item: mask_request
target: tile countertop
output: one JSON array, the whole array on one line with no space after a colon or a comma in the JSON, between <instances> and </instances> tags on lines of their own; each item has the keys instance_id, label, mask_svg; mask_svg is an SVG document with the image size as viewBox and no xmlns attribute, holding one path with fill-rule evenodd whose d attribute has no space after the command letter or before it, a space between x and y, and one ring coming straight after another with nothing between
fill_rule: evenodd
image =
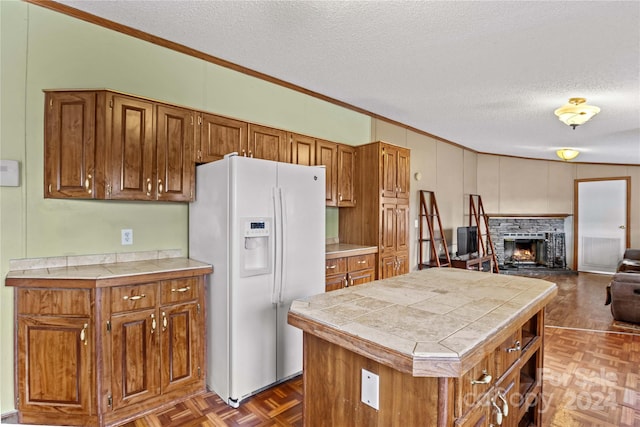
<instances>
[{"instance_id":1,"label":"tile countertop","mask_svg":"<svg viewBox=\"0 0 640 427\"><path fill-rule=\"evenodd\" d=\"M143 281L166 280L187 275L193 276L211 273L213 269L211 265L187 258L178 256L174 253L165 254L152 252L112 256L112 254L69 257L58 257L31 259L11 260L10 265L11 270L7 274L5 282L6 286L36 286L51 287L56 286L86 288L138 283Z\"/></svg>"},{"instance_id":2,"label":"tile countertop","mask_svg":"<svg viewBox=\"0 0 640 427\"><path fill-rule=\"evenodd\" d=\"M326 259L332 259L351 256L356 256L377 253L378 251L377 246L367 246L351 244L341 243L331 243L326 245Z\"/></svg>"},{"instance_id":3,"label":"tile countertop","mask_svg":"<svg viewBox=\"0 0 640 427\"><path fill-rule=\"evenodd\" d=\"M539 279L445 268L433 268L330 292L294 301L289 312L289 323L309 333L398 370L417 376L459 377L485 354L499 345L509 327L523 323L545 306L557 293L556 284Z\"/></svg>"}]
</instances>

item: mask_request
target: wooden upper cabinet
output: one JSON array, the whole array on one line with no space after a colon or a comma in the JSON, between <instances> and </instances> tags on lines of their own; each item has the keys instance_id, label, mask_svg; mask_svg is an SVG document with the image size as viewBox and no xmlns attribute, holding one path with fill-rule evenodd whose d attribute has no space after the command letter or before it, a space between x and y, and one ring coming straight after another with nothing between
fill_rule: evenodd
<instances>
[{"instance_id":1,"label":"wooden upper cabinet","mask_svg":"<svg viewBox=\"0 0 640 427\"><path fill-rule=\"evenodd\" d=\"M385 144L381 144L381 160L380 164L381 170L381 193L382 197L391 198L409 198L410 153L408 149Z\"/></svg>"},{"instance_id":2,"label":"wooden upper cabinet","mask_svg":"<svg viewBox=\"0 0 640 427\"><path fill-rule=\"evenodd\" d=\"M291 163L308 166L316 165L316 140L312 137L290 133L289 135L291 152Z\"/></svg>"},{"instance_id":3,"label":"wooden upper cabinet","mask_svg":"<svg viewBox=\"0 0 640 427\"><path fill-rule=\"evenodd\" d=\"M338 154L337 177L338 192L337 199L337 207L352 207L356 205L355 190L354 179L355 181L356 151L355 147L339 144L338 145L337 156Z\"/></svg>"},{"instance_id":4,"label":"wooden upper cabinet","mask_svg":"<svg viewBox=\"0 0 640 427\"><path fill-rule=\"evenodd\" d=\"M338 153L338 144L332 142L320 140L316 140L316 150L315 157L316 165L325 165L325 171L326 185L325 189L326 195L326 206L337 206L337 197L338 191L337 187L338 171L338 163L337 159Z\"/></svg>"},{"instance_id":5,"label":"wooden upper cabinet","mask_svg":"<svg viewBox=\"0 0 640 427\"><path fill-rule=\"evenodd\" d=\"M92 92L66 93L46 92L45 97L45 183L44 196L56 198L95 198L94 183L95 178L94 165L95 158L96 114L96 93Z\"/></svg>"},{"instance_id":6,"label":"wooden upper cabinet","mask_svg":"<svg viewBox=\"0 0 640 427\"><path fill-rule=\"evenodd\" d=\"M194 132L196 119L194 111L158 104L156 114L157 118L156 135L156 170L157 170L155 187L158 200L177 201L189 201L193 198L192 193L194 187L195 167L193 160Z\"/></svg>"},{"instance_id":7,"label":"wooden upper cabinet","mask_svg":"<svg viewBox=\"0 0 640 427\"><path fill-rule=\"evenodd\" d=\"M195 114L192 110L167 105L123 94L103 90L99 91L45 91L45 197L138 200L192 201L195 172L193 157L195 138Z\"/></svg>"},{"instance_id":8,"label":"wooden upper cabinet","mask_svg":"<svg viewBox=\"0 0 640 427\"><path fill-rule=\"evenodd\" d=\"M155 181L154 164L155 142L153 131L153 103L121 95L113 95L109 100L112 112L111 119L111 140L109 146L109 162L111 169L109 176L111 181L111 187L110 198L115 199L144 200L155 199Z\"/></svg>"},{"instance_id":9,"label":"wooden upper cabinet","mask_svg":"<svg viewBox=\"0 0 640 427\"><path fill-rule=\"evenodd\" d=\"M199 128L198 148L196 154L196 161L199 163L205 163L221 159L227 154L234 152L242 154L247 152L248 136L248 123L241 121L215 115L204 113L199 117Z\"/></svg>"},{"instance_id":10,"label":"wooden upper cabinet","mask_svg":"<svg viewBox=\"0 0 640 427\"><path fill-rule=\"evenodd\" d=\"M239 153L242 155L268 160L284 162L289 162L290 154L287 132L277 129L253 124L249 124L248 131L249 135L248 146L246 153Z\"/></svg>"}]
</instances>

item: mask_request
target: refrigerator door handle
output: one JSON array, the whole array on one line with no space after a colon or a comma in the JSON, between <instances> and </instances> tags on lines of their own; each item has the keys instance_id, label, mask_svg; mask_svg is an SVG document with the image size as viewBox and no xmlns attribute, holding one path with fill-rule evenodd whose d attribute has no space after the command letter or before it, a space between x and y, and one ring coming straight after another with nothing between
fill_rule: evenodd
<instances>
[{"instance_id":1,"label":"refrigerator door handle","mask_svg":"<svg viewBox=\"0 0 640 427\"><path fill-rule=\"evenodd\" d=\"M281 279L281 274L279 266L281 265L280 256L280 225L279 221L280 217L279 189L274 187L272 190L272 196L274 213L273 230L274 241L273 248L274 252L273 263L273 283L271 299L272 304L276 305L278 302L278 298Z\"/></svg>"},{"instance_id":2,"label":"refrigerator door handle","mask_svg":"<svg viewBox=\"0 0 640 427\"><path fill-rule=\"evenodd\" d=\"M284 302L284 290L286 283L287 261L286 257L287 251L287 229L286 206L286 198L281 187L279 189L280 217L279 215L281 225L280 230L280 252L281 254L280 261L281 273L278 300L279 304Z\"/></svg>"}]
</instances>

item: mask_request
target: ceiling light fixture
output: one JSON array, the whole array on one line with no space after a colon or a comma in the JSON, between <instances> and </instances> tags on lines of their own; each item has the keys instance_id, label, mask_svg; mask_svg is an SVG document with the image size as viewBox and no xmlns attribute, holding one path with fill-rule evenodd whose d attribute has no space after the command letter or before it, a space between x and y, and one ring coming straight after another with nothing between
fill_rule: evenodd
<instances>
[{"instance_id":1,"label":"ceiling light fixture","mask_svg":"<svg viewBox=\"0 0 640 427\"><path fill-rule=\"evenodd\" d=\"M575 130L576 127L585 123L600 112L600 108L594 106L586 105L586 98L570 98L568 103L553 112L558 116L559 120L570 126Z\"/></svg>"},{"instance_id":2,"label":"ceiling light fixture","mask_svg":"<svg viewBox=\"0 0 640 427\"><path fill-rule=\"evenodd\" d=\"M563 160L567 161L575 158L580 154L579 151L572 149L568 148L564 148L556 151L557 156Z\"/></svg>"}]
</instances>

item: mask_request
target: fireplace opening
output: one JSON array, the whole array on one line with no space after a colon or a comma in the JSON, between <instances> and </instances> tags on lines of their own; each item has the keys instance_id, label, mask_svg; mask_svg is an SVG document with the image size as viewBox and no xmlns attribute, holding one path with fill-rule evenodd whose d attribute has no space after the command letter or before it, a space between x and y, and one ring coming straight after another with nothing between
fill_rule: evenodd
<instances>
[{"instance_id":1,"label":"fireplace opening","mask_svg":"<svg viewBox=\"0 0 640 427\"><path fill-rule=\"evenodd\" d=\"M547 265L547 242L545 233L515 233L504 235L504 265Z\"/></svg>"}]
</instances>

